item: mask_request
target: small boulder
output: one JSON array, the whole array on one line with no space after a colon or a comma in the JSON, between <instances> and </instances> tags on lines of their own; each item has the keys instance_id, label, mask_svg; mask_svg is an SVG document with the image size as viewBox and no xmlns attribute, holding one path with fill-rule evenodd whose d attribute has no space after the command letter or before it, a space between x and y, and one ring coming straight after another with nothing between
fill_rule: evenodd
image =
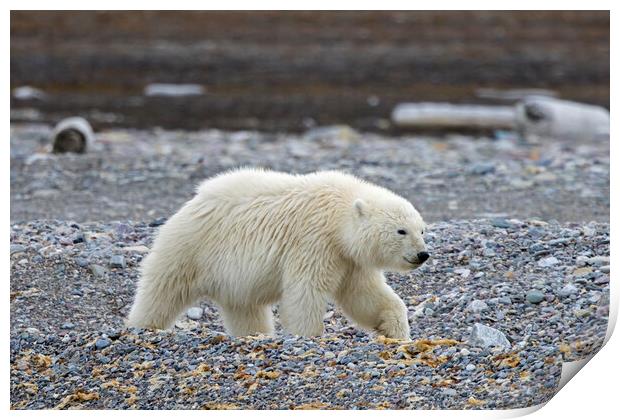
<instances>
[{"instance_id":1,"label":"small boulder","mask_svg":"<svg viewBox=\"0 0 620 420\"><path fill-rule=\"evenodd\" d=\"M472 329L471 334L468 340L468 343L473 346L486 348L491 347L499 347L505 349L512 347L510 343L504 334L500 331L491 327L486 326L477 322Z\"/></svg>"}]
</instances>

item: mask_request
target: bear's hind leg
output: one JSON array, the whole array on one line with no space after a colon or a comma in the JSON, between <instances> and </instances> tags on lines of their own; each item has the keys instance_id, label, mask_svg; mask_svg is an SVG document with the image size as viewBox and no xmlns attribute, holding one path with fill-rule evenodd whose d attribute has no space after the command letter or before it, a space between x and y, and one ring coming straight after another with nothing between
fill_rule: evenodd
<instances>
[{"instance_id":1,"label":"bear's hind leg","mask_svg":"<svg viewBox=\"0 0 620 420\"><path fill-rule=\"evenodd\" d=\"M152 279L148 277L143 277L140 281L136 295L126 324L131 327L163 329L169 328L174 322L181 312L194 302L199 296L193 292L188 284L178 279L170 281L166 281L161 279Z\"/></svg>"},{"instance_id":2,"label":"bear's hind leg","mask_svg":"<svg viewBox=\"0 0 620 420\"><path fill-rule=\"evenodd\" d=\"M225 328L229 334L236 336L244 336L262 334L268 335L272 334L274 330L272 309L270 305L236 306L228 306L222 305L220 308Z\"/></svg>"}]
</instances>

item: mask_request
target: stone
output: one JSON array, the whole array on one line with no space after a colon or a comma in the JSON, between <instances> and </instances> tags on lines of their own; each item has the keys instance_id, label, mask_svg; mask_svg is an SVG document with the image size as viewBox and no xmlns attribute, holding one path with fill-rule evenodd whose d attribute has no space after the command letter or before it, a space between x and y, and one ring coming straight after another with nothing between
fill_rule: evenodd
<instances>
[{"instance_id":1,"label":"stone","mask_svg":"<svg viewBox=\"0 0 620 420\"><path fill-rule=\"evenodd\" d=\"M531 289L533 290L528 291L526 295L526 300L531 303L533 304L537 304L541 302L545 299L545 294L539 290L535 289Z\"/></svg>"},{"instance_id":2,"label":"stone","mask_svg":"<svg viewBox=\"0 0 620 420\"><path fill-rule=\"evenodd\" d=\"M10 247L10 255L17 254L15 253L20 253L26 251L27 248L25 246L17 244L11 244Z\"/></svg>"},{"instance_id":3,"label":"stone","mask_svg":"<svg viewBox=\"0 0 620 420\"><path fill-rule=\"evenodd\" d=\"M544 258L540 259L537 263L538 266L544 268L553 266L559 263L559 261L556 257L552 256L551 256Z\"/></svg>"},{"instance_id":4,"label":"stone","mask_svg":"<svg viewBox=\"0 0 620 420\"><path fill-rule=\"evenodd\" d=\"M90 269L93 275L98 278L104 277L107 272L107 271L103 266L95 264L90 265Z\"/></svg>"},{"instance_id":5,"label":"stone","mask_svg":"<svg viewBox=\"0 0 620 420\"><path fill-rule=\"evenodd\" d=\"M471 312L476 313L480 313L488 310L489 308L485 301L479 300L474 300L469 304L468 308Z\"/></svg>"},{"instance_id":6,"label":"stone","mask_svg":"<svg viewBox=\"0 0 620 420\"><path fill-rule=\"evenodd\" d=\"M609 276L601 275L603 276L597 277L594 281L594 283L597 285L601 285L608 284L610 280Z\"/></svg>"},{"instance_id":7,"label":"stone","mask_svg":"<svg viewBox=\"0 0 620 420\"><path fill-rule=\"evenodd\" d=\"M470 169L470 173L474 174L475 175L484 175L495 172L495 165L492 163L486 163L482 162L484 163L477 163L471 166Z\"/></svg>"},{"instance_id":8,"label":"stone","mask_svg":"<svg viewBox=\"0 0 620 420\"><path fill-rule=\"evenodd\" d=\"M588 259L588 263L591 265L596 266L602 266L609 265L610 263L610 257L602 256L596 256Z\"/></svg>"},{"instance_id":9,"label":"stone","mask_svg":"<svg viewBox=\"0 0 620 420\"><path fill-rule=\"evenodd\" d=\"M579 292L579 288L578 288L573 284L567 284L558 292L558 296L562 298L566 298L570 296Z\"/></svg>"},{"instance_id":10,"label":"stone","mask_svg":"<svg viewBox=\"0 0 620 420\"><path fill-rule=\"evenodd\" d=\"M505 219L501 218L496 218L491 220L491 223L494 227L508 229L513 227L514 226L512 223Z\"/></svg>"},{"instance_id":11,"label":"stone","mask_svg":"<svg viewBox=\"0 0 620 420\"><path fill-rule=\"evenodd\" d=\"M128 252L138 253L142 254L147 253L149 252L149 248L143 245L137 245L135 246L131 246L123 248L123 251Z\"/></svg>"},{"instance_id":12,"label":"stone","mask_svg":"<svg viewBox=\"0 0 620 420\"><path fill-rule=\"evenodd\" d=\"M508 349L512 346L504 334L504 333L494 328L486 326L477 322L472 329L471 333L468 339L468 343L473 346L488 348L489 347L499 347L504 349Z\"/></svg>"},{"instance_id":13,"label":"stone","mask_svg":"<svg viewBox=\"0 0 620 420\"><path fill-rule=\"evenodd\" d=\"M110 260L110 267L115 268L120 268L124 269L126 266L125 257L121 255L113 255Z\"/></svg>"},{"instance_id":14,"label":"stone","mask_svg":"<svg viewBox=\"0 0 620 420\"><path fill-rule=\"evenodd\" d=\"M203 314L203 309L200 307L192 307L187 310L187 317L193 320L198 320L202 318Z\"/></svg>"},{"instance_id":15,"label":"stone","mask_svg":"<svg viewBox=\"0 0 620 420\"><path fill-rule=\"evenodd\" d=\"M589 258L585 256L581 255L576 257L576 265L579 266L585 266L588 262Z\"/></svg>"},{"instance_id":16,"label":"stone","mask_svg":"<svg viewBox=\"0 0 620 420\"><path fill-rule=\"evenodd\" d=\"M99 350L101 350L110 346L111 345L111 341L107 338L100 338L96 340L95 347Z\"/></svg>"},{"instance_id":17,"label":"stone","mask_svg":"<svg viewBox=\"0 0 620 420\"><path fill-rule=\"evenodd\" d=\"M457 391L455 389L449 388L446 388L442 389L442 391L443 394L448 396L453 397L457 395Z\"/></svg>"},{"instance_id":18,"label":"stone","mask_svg":"<svg viewBox=\"0 0 620 420\"><path fill-rule=\"evenodd\" d=\"M470 363L470 364L467 365L466 368L467 371L473 371L477 368L476 367L475 365Z\"/></svg>"},{"instance_id":19,"label":"stone","mask_svg":"<svg viewBox=\"0 0 620 420\"><path fill-rule=\"evenodd\" d=\"M471 273L472 272L468 269L464 268L459 268L454 270L454 273L458 274L463 278L467 278Z\"/></svg>"},{"instance_id":20,"label":"stone","mask_svg":"<svg viewBox=\"0 0 620 420\"><path fill-rule=\"evenodd\" d=\"M585 276L593 271L591 267L580 267L576 269L575 269L572 274L577 277Z\"/></svg>"},{"instance_id":21,"label":"stone","mask_svg":"<svg viewBox=\"0 0 620 420\"><path fill-rule=\"evenodd\" d=\"M602 266L598 269L602 272L605 273L610 273L610 266L608 265L604 265L606 266Z\"/></svg>"}]
</instances>

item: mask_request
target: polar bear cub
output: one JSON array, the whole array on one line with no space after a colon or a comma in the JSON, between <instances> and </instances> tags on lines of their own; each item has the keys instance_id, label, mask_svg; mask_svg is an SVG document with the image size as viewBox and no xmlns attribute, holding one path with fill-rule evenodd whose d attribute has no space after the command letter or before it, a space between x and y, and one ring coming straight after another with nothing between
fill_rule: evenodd
<instances>
[{"instance_id":1,"label":"polar bear cub","mask_svg":"<svg viewBox=\"0 0 620 420\"><path fill-rule=\"evenodd\" d=\"M280 322L289 333L306 336L321 336L327 303L332 300L358 325L391 338L410 339L406 305L385 282L383 271L405 272L418 267L429 257L423 237L425 226L423 219L410 202L386 189L337 171L328 171L299 175L256 169L239 169L204 181L199 187L196 195L161 227L149 254L143 261L136 295L128 320L128 325L149 328L168 328L180 313L199 298L207 298L218 304L227 331L234 335L268 334L273 332L272 305L279 303Z\"/></svg>"}]
</instances>

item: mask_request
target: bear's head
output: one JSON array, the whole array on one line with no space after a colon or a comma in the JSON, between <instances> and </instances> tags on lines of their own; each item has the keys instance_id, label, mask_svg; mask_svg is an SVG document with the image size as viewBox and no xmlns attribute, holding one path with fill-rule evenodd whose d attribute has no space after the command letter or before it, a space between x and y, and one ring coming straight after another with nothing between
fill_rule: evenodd
<instances>
[{"instance_id":1,"label":"bear's head","mask_svg":"<svg viewBox=\"0 0 620 420\"><path fill-rule=\"evenodd\" d=\"M350 220L345 233L349 253L358 265L369 266L389 271L406 272L415 269L422 265L429 257L424 238L426 225L417 210L405 199L390 193L389 195L383 194L374 197L356 198L351 206Z\"/></svg>"}]
</instances>

